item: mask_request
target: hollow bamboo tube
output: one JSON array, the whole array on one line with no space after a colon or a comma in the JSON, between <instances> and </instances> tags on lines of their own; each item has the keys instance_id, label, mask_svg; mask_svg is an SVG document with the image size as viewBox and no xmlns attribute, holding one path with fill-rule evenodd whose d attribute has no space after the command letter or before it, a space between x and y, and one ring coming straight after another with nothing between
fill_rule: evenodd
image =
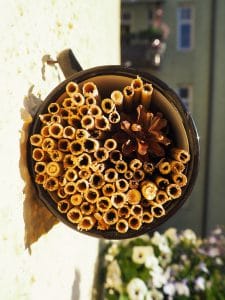
<instances>
[{"instance_id":1,"label":"hollow bamboo tube","mask_svg":"<svg viewBox=\"0 0 225 300\"><path fill-rule=\"evenodd\" d=\"M157 176L155 180L155 182L159 189L164 190L165 190L169 183L170 183L168 179L161 176Z\"/></svg>"},{"instance_id":2,"label":"hollow bamboo tube","mask_svg":"<svg viewBox=\"0 0 225 300\"><path fill-rule=\"evenodd\" d=\"M190 160L190 156L189 152L183 149L175 148L171 150L171 154L174 159L184 164L185 164Z\"/></svg>"},{"instance_id":3,"label":"hollow bamboo tube","mask_svg":"<svg viewBox=\"0 0 225 300\"><path fill-rule=\"evenodd\" d=\"M76 186L75 182L67 182L65 186L64 185L64 190L67 195L73 195L76 191Z\"/></svg>"},{"instance_id":4,"label":"hollow bamboo tube","mask_svg":"<svg viewBox=\"0 0 225 300\"><path fill-rule=\"evenodd\" d=\"M50 136L49 131L49 126L48 125L44 125L41 129L40 133L42 136L43 137L49 137Z\"/></svg>"},{"instance_id":5,"label":"hollow bamboo tube","mask_svg":"<svg viewBox=\"0 0 225 300\"><path fill-rule=\"evenodd\" d=\"M166 189L166 191L169 197L173 198L171 199L176 199L180 197L182 193L181 187L179 185L175 184L169 184Z\"/></svg>"},{"instance_id":6,"label":"hollow bamboo tube","mask_svg":"<svg viewBox=\"0 0 225 300\"><path fill-rule=\"evenodd\" d=\"M127 86L123 89L124 101L124 106L123 106L126 111L131 111L134 106L133 106L134 90L131 86Z\"/></svg>"},{"instance_id":7,"label":"hollow bamboo tube","mask_svg":"<svg viewBox=\"0 0 225 300\"><path fill-rule=\"evenodd\" d=\"M64 175L64 177L65 177L67 181L76 181L78 177L77 175L77 171L73 168L68 168L70 169L67 169Z\"/></svg>"},{"instance_id":8,"label":"hollow bamboo tube","mask_svg":"<svg viewBox=\"0 0 225 300\"><path fill-rule=\"evenodd\" d=\"M48 107L48 112L51 114L58 114L60 109L60 107L58 103L54 102L53 102L49 104Z\"/></svg>"},{"instance_id":9,"label":"hollow bamboo tube","mask_svg":"<svg viewBox=\"0 0 225 300\"><path fill-rule=\"evenodd\" d=\"M97 207L97 210L104 213L105 212L109 211L110 207L111 209L112 204L110 198L105 196L102 196L98 198L96 203ZM106 223L108 224L107 221Z\"/></svg>"},{"instance_id":10,"label":"hollow bamboo tube","mask_svg":"<svg viewBox=\"0 0 225 300\"><path fill-rule=\"evenodd\" d=\"M185 187L183 186L187 185L187 179L186 175L185 175L182 173L174 173L176 174L172 174L172 176L171 176L174 183L180 186L181 187Z\"/></svg>"},{"instance_id":11,"label":"hollow bamboo tube","mask_svg":"<svg viewBox=\"0 0 225 300\"><path fill-rule=\"evenodd\" d=\"M89 188L86 192L85 190L84 197L88 202L93 204L96 203L99 198L99 191L97 189L93 188Z\"/></svg>"},{"instance_id":12,"label":"hollow bamboo tube","mask_svg":"<svg viewBox=\"0 0 225 300\"><path fill-rule=\"evenodd\" d=\"M111 138L107 139L106 139L104 143L104 147L109 151L115 150L117 147L117 143L115 139Z\"/></svg>"},{"instance_id":13,"label":"hollow bamboo tube","mask_svg":"<svg viewBox=\"0 0 225 300\"><path fill-rule=\"evenodd\" d=\"M96 222L96 219L92 216L84 216L79 222L77 228L82 231L82 230L87 231L91 230L94 226Z\"/></svg>"},{"instance_id":14,"label":"hollow bamboo tube","mask_svg":"<svg viewBox=\"0 0 225 300\"><path fill-rule=\"evenodd\" d=\"M77 167L81 169L85 167L88 167L89 168L91 164L92 160L90 155L86 153L82 153L77 159Z\"/></svg>"},{"instance_id":15,"label":"hollow bamboo tube","mask_svg":"<svg viewBox=\"0 0 225 300\"><path fill-rule=\"evenodd\" d=\"M31 145L38 147L41 147L42 145L43 140L43 136L40 134L34 134L30 137L30 141Z\"/></svg>"},{"instance_id":16,"label":"hollow bamboo tube","mask_svg":"<svg viewBox=\"0 0 225 300\"><path fill-rule=\"evenodd\" d=\"M66 92L70 97L74 95L74 94L79 92L79 87L77 83L70 81L72 82L68 82L66 86Z\"/></svg>"},{"instance_id":17,"label":"hollow bamboo tube","mask_svg":"<svg viewBox=\"0 0 225 300\"><path fill-rule=\"evenodd\" d=\"M79 193L83 193L87 191L89 187L89 182L87 180L83 179L80 179L76 181L76 191L81 192Z\"/></svg>"},{"instance_id":18,"label":"hollow bamboo tube","mask_svg":"<svg viewBox=\"0 0 225 300\"><path fill-rule=\"evenodd\" d=\"M42 144L42 149L45 151L49 151L53 150L57 147L57 143L56 142L53 138L47 137L48 138L44 138Z\"/></svg>"},{"instance_id":19,"label":"hollow bamboo tube","mask_svg":"<svg viewBox=\"0 0 225 300\"><path fill-rule=\"evenodd\" d=\"M143 88L143 82L142 80L138 75L137 78L133 79L131 82L131 87L132 87L134 91L134 95L133 100L135 108L140 103L140 99Z\"/></svg>"},{"instance_id":20,"label":"hollow bamboo tube","mask_svg":"<svg viewBox=\"0 0 225 300\"><path fill-rule=\"evenodd\" d=\"M97 100L99 97L99 93L96 85L92 82L87 82L85 83L84 84L82 90L83 91L83 95L86 97L92 96L96 98Z\"/></svg>"},{"instance_id":21,"label":"hollow bamboo tube","mask_svg":"<svg viewBox=\"0 0 225 300\"><path fill-rule=\"evenodd\" d=\"M115 106L115 104L112 99L108 98L106 98L102 100L101 103L101 107L103 112L107 114L109 114L114 110Z\"/></svg>"},{"instance_id":22,"label":"hollow bamboo tube","mask_svg":"<svg viewBox=\"0 0 225 300\"><path fill-rule=\"evenodd\" d=\"M48 151L48 154L51 160L57 162L63 161L64 155L66 155L62 152L58 150L52 150Z\"/></svg>"},{"instance_id":23,"label":"hollow bamboo tube","mask_svg":"<svg viewBox=\"0 0 225 300\"><path fill-rule=\"evenodd\" d=\"M70 108L77 105L73 98L72 97L70 98L65 98L62 103L62 106L67 109L68 108Z\"/></svg>"},{"instance_id":24,"label":"hollow bamboo tube","mask_svg":"<svg viewBox=\"0 0 225 300\"><path fill-rule=\"evenodd\" d=\"M107 183L102 187L102 191L103 195L108 197L112 196L115 192L115 185L112 183Z\"/></svg>"},{"instance_id":25,"label":"hollow bamboo tube","mask_svg":"<svg viewBox=\"0 0 225 300\"><path fill-rule=\"evenodd\" d=\"M128 222L129 228L133 230L139 230L142 224L142 222L140 218L133 215L129 217Z\"/></svg>"},{"instance_id":26,"label":"hollow bamboo tube","mask_svg":"<svg viewBox=\"0 0 225 300\"><path fill-rule=\"evenodd\" d=\"M125 205L122 206L118 208L118 216L122 218L129 218L131 213L130 212L130 208L129 206L125 204Z\"/></svg>"},{"instance_id":27,"label":"hollow bamboo tube","mask_svg":"<svg viewBox=\"0 0 225 300\"><path fill-rule=\"evenodd\" d=\"M43 186L46 180L47 176L46 174L39 174L39 173L35 175L35 182L38 184L42 184Z\"/></svg>"},{"instance_id":28,"label":"hollow bamboo tube","mask_svg":"<svg viewBox=\"0 0 225 300\"><path fill-rule=\"evenodd\" d=\"M171 167L169 162L167 161L163 161L159 163L158 167L159 171L162 175L166 175L170 173L171 171Z\"/></svg>"},{"instance_id":29,"label":"hollow bamboo tube","mask_svg":"<svg viewBox=\"0 0 225 300\"><path fill-rule=\"evenodd\" d=\"M73 208L71 208L67 213L67 218L71 223L76 224L80 222L82 218L82 214L79 208L75 207Z\"/></svg>"},{"instance_id":30,"label":"hollow bamboo tube","mask_svg":"<svg viewBox=\"0 0 225 300\"><path fill-rule=\"evenodd\" d=\"M111 197L111 201L112 205L116 208L119 208L125 205L127 201L126 196L126 194L122 192L116 192L112 194Z\"/></svg>"},{"instance_id":31,"label":"hollow bamboo tube","mask_svg":"<svg viewBox=\"0 0 225 300\"><path fill-rule=\"evenodd\" d=\"M129 228L129 226L127 220L123 219L119 219L117 223L116 224L116 231L123 234L127 232Z\"/></svg>"},{"instance_id":32,"label":"hollow bamboo tube","mask_svg":"<svg viewBox=\"0 0 225 300\"><path fill-rule=\"evenodd\" d=\"M64 199L62 200L57 203L57 208L60 213L67 213L70 207L71 207L70 202L66 199Z\"/></svg>"},{"instance_id":33,"label":"hollow bamboo tube","mask_svg":"<svg viewBox=\"0 0 225 300\"><path fill-rule=\"evenodd\" d=\"M151 207L151 212L152 216L156 218L160 218L165 215L165 210L163 206L159 204L155 205Z\"/></svg>"},{"instance_id":34,"label":"hollow bamboo tube","mask_svg":"<svg viewBox=\"0 0 225 300\"><path fill-rule=\"evenodd\" d=\"M64 157L63 162L63 167L66 168L74 168L77 164L77 159L74 155L70 154L66 154Z\"/></svg>"},{"instance_id":35,"label":"hollow bamboo tube","mask_svg":"<svg viewBox=\"0 0 225 300\"><path fill-rule=\"evenodd\" d=\"M46 158L46 153L43 149L39 148L35 148L32 153L32 158L36 161L44 161Z\"/></svg>"},{"instance_id":36,"label":"hollow bamboo tube","mask_svg":"<svg viewBox=\"0 0 225 300\"><path fill-rule=\"evenodd\" d=\"M106 223L110 225L113 225L117 223L118 219L118 213L116 209L112 208L110 208L110 209L105 212L104 211L103 218L105 222Z\"/></svg>"},{"instance_id":37,"label":"hollow bamboo tube","mask_svg":"<svg viewBox=\"0 0 225 300\"><path fill-rule=\"evenodd\" d=\"M142 219L143 223L145 223L149 224L153 222L154 218L150 212L146 211L144 211L143 214Z\"/></svg>"},{"instance_id":38,"label":"hollow bamboo tube","mask_svg":"<svg viewBox=\"0 0 225 300\"><path fill-rule=\"evenodd\" d=\"M69 148L70 152L74 155L77 156L83 153L84 149L83 148L83 139L78 139L80 140L76 140L70 143Z\"/></svg>"},{"instance_id":39,"label":"hollow bamboo tube","mask_svg":"<svg viewBox=\"0 0 225 300\"><path fill-rule=\"evenodd\" d=\"M109 121L105 116L101 115L102 116L96 116L95 121L95 125L96 129L103 130L101 131L106 131L110 129L110 126Z\"/></svg>"},{"instance_id":40,"label":"hollow bamboo tube","mask_svg":"<svg viewBox=\"0 0 225 300\"><path fill-rule=\"evenodd\" d=\"M56 177L48 177L45 182L44 181L43 187L49 191L55 191L57 190L59 185L58 180Z\"/></svg>"},{"instance_id":41,"label":"hollow bamboo tube","mask_svg":"<svg viewBox=\"0 0 225 300\"><path fill-rule=\"evenodd\" d=\"M142 166L142 162L138 159L134 159L130 161L129 166L132 171L135 171L141 168Z\"/></svg>"},{"instance_id":42,"label":"hollow bamboo tube","mask_svg":"<svg viewBox=\"0 0 225 300\"><path fill-rule=\"evenodd\" d=\"M114 90L111 94L111 98L115 104L116 108L119 110L121 110L123 106L123 96L122 92L118 90Z\"/></svg>"},{"instance_id":43,"label":"hollow bamboo tube","mask_svg":"<svg viewBox=\"0 0 225 300\"><path fill-rule=\"evenodd\" d=\"M74 127L70 126L66 126L65 128L64 126L63 133L63 138L70 139L74 139L75 137L76 131Z\"/></svg>"},{"instance_id":44,"label":"hollow bamboo tube","mask_svg":"<svg viewBox=\"0 0 225 300\"><path fill-rule=\"evenodd\" d=\"M105 181L110 182L114 182L118 179L118 175L117 171L113 168L110 168L106 170L105 173L104 177Z\"/></svg>"},{"instance_id":45,"label":"hollow bamboo tube","mask_svg":"<svg viewBox=\"0 0 225 300\"><path fill-rule=\"evenodd\" d=\"M118 192L126 192L129 188L129 184L127 180L122 178L117 180L116 181L116 187Z\"/></svg>"},{"instance_id":46,"label":"hollow bamboo tube","mask_svg":"<svg viewBox=\"0 0 225 300\"><path fill-rule=\"evenodd\" d=\"M153 88L152 84L147 83L146 82L143 86L141 93L141 104L148 110L149 110L151 102L153 92Z\"/></svg>"},{"instance_id":47,"label":"hollow bamboo tube","mask_svg":"<svg viewBox=\"0 0 225 300\"><path fill-rule=\"evenodd\" d=\"M85 105L85 100L84 96L80 93L75 93L72 97L73 103L74 101L74 106L80 107L84 105Z\"/></svg>"},{"instance_id":48,"label":"hollow bamboo tube","mask_svg":"<svg viewBox=\"0 0 225 300\"><path fill-rule=\"evenodd\" d=\"M162 190L159 190L156 195L155 201L159 204L163 204L168 201L170 200L170 198L166 192Z\"/></svg>"},{"instance_id":49,"label":"hollow bamboo tube","mask_svg":"<svg viewBox=\"0 0 225 300\"><path fill-rule=\"evenodd\" d=\"M100 107L94 104L92 104L91 106L90 104L89 110L89 114L94 117L100 116L102 115L102 111Z\"/></svg>"},{"instance_id":50,"label":"hollow bamboo tube","mask_svg":"<svg viewBox=\"0 0 225 300\"><path fill-rule=\"evenodd\" d=\"M143 207L141 205L137 204L138 205L132 205L131 208L131 215L134 215L138 217L139 215L139 217L143 215Z\"/></svg>"},{"instance_id":51,"label":"hollow bamboo tube","mask_svg":"<svg viewBox=\"0 0 225 300\"><path fill-rule=\"evenodd\" d=\"M51 117L52 115L48 113L46 114L41 114L39 115L40 121L44 124L49 124L51 121Z\"/></svg>"},{"instance_id":52,"label":"hollow bamboo tube","mask_svg":"<svg viewBox=\"0 0 225 300\"><path fill-rule=\"evenodd\" d=\"M127 168L127 164L124 160L120 160L115 163L115 168L118 173L123 173L127 172L128 166Z\"/></svg>"},{"instance_id":53,"label":"hollow bamboo tube","mask_svg":"<svg viewBox=\"0 0 225 300\"><path fill-rule=\"evenodd\" d=\"M81 124L82 128L86 129L87 130L93 130L95 127L95 123L94 118L90 115L84 115L83 117L82 115Z\"/></svg>"},{"instance_id":54,"label":"hollow bamboo tube","mask_svg":"<svg viewBox=\"0 0 225 300\"><path fill-rule=\"evenodd\" d=\"M115 110L110 113L108 118L110 123L112 124L116 124L120 122L120 114Z\"/></svg>"},{"instance_id":55,"label":"hollow bamboo tube","mask_svg":"<svg viewBox=\"0 0 225 300\"><path fill-rule=\"evenodd\" d=\"M46 172L46 162L41 161L37 161L35 164L34 169L36 173L43 174Z\"/></svg>"},{"instance_id":56,"label":"hollow bamboo tube","mask_svg":"<svg viewBox=\"0 0 225 300\"><path fill-rule=\"evenodd\" d=\"M62 138L63 134L63 126L61 124L57 123L54 123L50 125L49 128L49 132L50 136L56 139L58 139Z\"/></svg>"},{"instance_id":57,"label":"hollow bamboo tube","mask_svg":"<svg viewBox=\"0 0 225 300\"><path fill-rule=\"evenodd\" d=\"M90 178L89 180L90 184L91 187L94 188L98 189L102 188L103 184L104 186L105 181L103 175L100 173L93 173Z\"/></svg>"},{"instance_id":58,"label":"hollow bamboo tube","mask_svg":"<svg viewBox=\"0 0 225 300\"><path fill-rule=\"evenodd\" d=\"M98 162L102 162L106 161L109 157L109 151L104 147L100 147L94 152L94 156L97 161Z\"/></svg>"},{"instance_id":59,"label":"hollow bamboo tube","mask_svg":"<svg viewBox=\"0 0 225 300\"><path fill-rule=\"evenodd\" d=\"M86 201L83 201L81 205L80 206L81 213L84 215L90 215L94 213L95 207L94 205Z\"/></svg>"}]
</instances>

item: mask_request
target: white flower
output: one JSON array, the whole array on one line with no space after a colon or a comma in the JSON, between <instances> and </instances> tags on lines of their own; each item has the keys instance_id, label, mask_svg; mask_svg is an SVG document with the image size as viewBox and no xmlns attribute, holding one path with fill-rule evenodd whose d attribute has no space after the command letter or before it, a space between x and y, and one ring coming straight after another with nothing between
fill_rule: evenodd
<instances>
[{"instance_id":1,"label":"white flower","mask_svg":"<svg viewBox=\"0 0 225 300\"><path fill-rule=\"evenodd\" d=\"M188 229L184 230L181 236L181 239L185 239L187 241L192 243L196 243L197 239L197 237L195 233L191 229Z\"/></svg>"},{"instance_id":2,"label":"white flower","mask_svg":"<svg viewBox=\"0 0 225 300\"><path fill-rule=\"evenodd\" d=\"M158 258L160 264L164 269L171 261L172 257L172 253L168 253L166 254L160 255Z\"/></svg>"},{"instance_id":3,"label":"white flower","mask_svg":"<svg viewBox=\"0 0 225 300\"><path fill-rule=\"evenodd\" d=\"M166 274L163 273L163 269L162 268L158 266L158 267L151 271L150 270L150 274L152 277L152 285L156 288L161 288L167 281Z\"/></svg>"},{"instance_id":4,"label":"white flower","mask_svg":"<svg viewBox=\"0 0 225 300\"><path fill-rule=\"evenodd\" d=\"M151 241L154 245L159 246L161 244L167 244L167 240L166 240L165 236L161 235L160 233L156 231L151 239Z\"/></svg>"},{"instance_id":5,"label":"white flower","mask_svg":"<svg viewBox=\"0 0 225 300\"><path fill-rule=\"evenodd\" d=\"M208 255L211 257L215 257L220 255L219 249L214 247L212 248L210 248L208 252Z\"/></svg>"},{"instance_id":6,"label":"white flower","mask_svg":"<svg viewBox=\"0 0 225 300\"><path fill-rule=\"evenodd\" d=\"M167 240L165 236L159 234L159 232L155 232L151 240L153 244L159 247L159 249L161 252L166 254L167 253L171 253L171 251L168 245L168 244Z\"/></svg>"},{"instance_id":7,"label":"white flower","mask_svg":"<svg viewBox=\"0 0 225 300\"><path fill-rule=\"evenodd\" d=\"M205 290L205 284L206 286L205 279L202 277L198 277L195 281L195 288L197 291L202 290L202 291Z\"/></svg>"},{"instance_id":8,"label":"white flower","mask_svg":"<svg viewBox=\"0 0 225 300\"><path fill-rule=\"evenodd\" d=\"M177 244L179 240L177 232L178 231L174 228L170 228L168 229L164 232L164 236L166 236L173 244Z\"/></svg>"},{"instance_id":9,"label":"white flower","mask_svg":"<svg viewBox=\"0 0 225 300\"><path fill-rule=\"evenodd\" d=\"M149 256L146 258L145 265L146 268L153 269L153 270L157 267L159 266L159 262L157 258L153 255L151 256Z\"/></svg>"},{"instance_id":10,"label":"white flower","mask_svg":"<svg viewBox=\"0 0 225 300\"><path fill-rule=\"evenodd\" d=\"M176 282L175 284L175 288L177 292L178 295L183 295L189 297L190 295L190 291L187 285L183 282Z\"/></svg>"},{"instance_id":11,"label":"white flower","mask_svg":"<svg viewBox=\"0 0 225 300\"><path fill-rule=\"evenodd\" d=\"M110 248L109 246L108 253L108 254L113 256L114 257L118 254L119 250L118 245L115 243L114 242Z\"/></svg>"},{"instance_id":12,"label":"white flower","mask_svg":"<svg viewBox=\"0 0 225 300\"><path fill-rule=\"evenodd\" d=\"M128 283L127 287L127 291L130 300L144 300L147 292L147 288L143 280L142 280L138 278L134 278Z\"/></svg>"},{"instance_id":13,"label":"white flower","mask_svg":"<svg viewBox=\"0 0 225 300\"><path fill-rule=\"evenodd\" d=\"M204 262L200 262L198 266L200 270L208 274L209 272L209 271L205 263Z\"/></svg>"},{"instance_id":14,"label":"white flower","mask_svg":"<svg viewBox=\"0 0 225 300\"><path fill-rule=\"evenodd\" d=\"M223 262L221 258L220 257L216 257L215 261L217 265L223 265Z\"/></svg>"},{"instance_id":15,"label":"white flower","mask_svg":"<svg viewBox=\"0 0 225 300\"><path fill-rule=\"evenodd\" d=\"M162 293L156 289L152 289L152 290L147 292L145 300L163 300L164 298Z\"/></svg>"},{"instance_id":16,"label":"white flower","mask_svg":"<svg viewBox=\"0 0 225 300\"><path fill-rule=\"evenodd\" d=\"M176 292L176 291L175 287L173 283L166 283L163 287L163 291L166 295L170 296L174 296Z\"/></svg>"},{"instance_id":17,"label":"white flower","mask_svg":"<svg viewBox=\"0 0 225 300\"><path fill-rule=\"evenodd\" d=\"M222 234L222 229L219 227L217 227L217 228L213 230L213 234L218 235Z\"/></svg>"},{"instance_id":18,"label":"white flower","mask_svg":"<svg viewBox=\"0 0 225 300\"><path fill-rule=\"evenodd\" d=\"M154 255L154 251L152 247L150 246L135 246L134 248L133 246L132 258L133 262L135 262L137 264L144 264L149 256L150 256Z\"/></svg>"},{"instance_id":19,"label":"white flower","mask_svg":"<svg viewBox=\"0 0 225 300\"><path fill-rule=\"evenodd\" d=\"M122 288L122 282L121 275L121 271L117 261L115 260L113 260L108 266L106 276L106 280L105 287L108 288L112 288L118 291L119 292L121 292Z\"/></svg>"}]
</instances>

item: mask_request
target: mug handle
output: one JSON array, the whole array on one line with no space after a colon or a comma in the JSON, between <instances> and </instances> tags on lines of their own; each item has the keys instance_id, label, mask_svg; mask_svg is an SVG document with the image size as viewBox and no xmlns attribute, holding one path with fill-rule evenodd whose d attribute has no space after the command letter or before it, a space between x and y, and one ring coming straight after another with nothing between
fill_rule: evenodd
<instances>
[{"instance_id":1,"label":"mug handle","mask_svg":"<svg viewBox=\"0 0 225 300\"><path fill-rule=\"evenodd\" d=\"M74 55L71 49L66 49L62 51L57 55L57 61L66 79L67 78L71 76L71 75L75 73L83 70L78 61Z\"/></svg>"}]
</instances>

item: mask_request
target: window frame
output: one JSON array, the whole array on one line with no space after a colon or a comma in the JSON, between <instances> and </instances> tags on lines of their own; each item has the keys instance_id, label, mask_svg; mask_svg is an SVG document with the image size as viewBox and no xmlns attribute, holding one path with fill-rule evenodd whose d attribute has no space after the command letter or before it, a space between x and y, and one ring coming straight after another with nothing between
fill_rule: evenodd
<instances>
[{"instance_id":1,"label":"window frame","mask_svg":"<svg viewBox=\"0 0 225 300\"><path fill-rule=\"evenodd\" d=\"M182 103L188 111L192 112L193 104L193 86L190 84L179 84L177 87L177 93L182 102ZM182 98L180 94L180 90L182 89L187 89L188 93L188 97L186 98Z\"/></svg>"},{"instance_id":2,"label":"window frame","mask_svg":"<svg viewBox=\"0 0 225 300\"><path fill-rule=\"evenodd\" d=\"M194 49L194 14L195 13L194 8L192 5L187 5L178 6L177 9L177 50L183 52L188 52ZM189 25L190 27L190 45L187 47L182 46L182 31L181 27L184 25ZM182 10L186 10L184 9L190 9L190 18L182 18Z\"/></svg>"}]
</instances>

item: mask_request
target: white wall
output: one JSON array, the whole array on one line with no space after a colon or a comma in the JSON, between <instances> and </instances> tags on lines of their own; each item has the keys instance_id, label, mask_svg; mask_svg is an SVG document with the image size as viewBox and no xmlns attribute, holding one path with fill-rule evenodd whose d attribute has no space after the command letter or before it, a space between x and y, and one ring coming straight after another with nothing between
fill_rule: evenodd
<instances>
[{"instance_id":1,"label":"white wall","mask_svg":"<svg viewBox=\"0 0 225 300\"><path fill-rule=\"evenodd\" d=\"M26 230L34 229L33 222L38 226L35 230L39 231L41 225L43 230L48 232L31 245L31 255L24 245L25 227L23 215L24 211L23 205L26 196L22 193L25 183L22 179L19 168L20 152L19 142L21 129L23 125L20 114L20 110L23 106L24 99L28 94L29 90L33 85L32 94L36 97L43 99L63 78L61 71L56 67L46 66L43 74L42 56L48 54L55 58L58 52L69 47L74 51L83 68L106 64L118 64L120 60L119 32L120 0L63 0L38 0L0 0L0 144L0 189L1 193L0 202L0 299L9 300L34 300L38 299L59 300L90 300L91 289L93 282L94 269L98 248L98 240L75 232L61 223L54 226L49 231L45 229L45 216L42 220L41 210L38 218L31 215ZM39 210L37 204L35 209Z\"/></svg>"}]
</instances>

